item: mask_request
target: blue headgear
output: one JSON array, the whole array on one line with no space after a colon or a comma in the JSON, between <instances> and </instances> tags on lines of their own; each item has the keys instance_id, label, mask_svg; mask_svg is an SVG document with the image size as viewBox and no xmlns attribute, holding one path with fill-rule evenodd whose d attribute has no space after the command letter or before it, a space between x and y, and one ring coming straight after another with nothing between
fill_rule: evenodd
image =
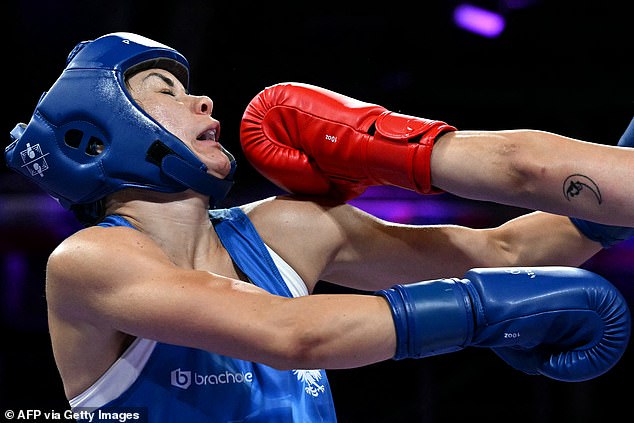
<instances>
[{"instance_id":1,"label":"blue headgear","mask_svg":"<svg viewBox=\"0 0 634 423\"><path fill-rule=\"evenodd\" d=\"M77 45L69 55L65 70L49 91L43 94L28 125L18 124L11 133L13 142L5 149L5 158L8 166L34 181L66 208L94 203L111 193L129 187L140 188L163 192L180 192L189 188L211 197L212 204L224 198L233 184L235 160L231 154L223 150L231 161L231 173L223 180L207 173L207 168L184 143L166 130L146 113L132 100L125 87L125 75L131 71L152 68L162 68L171 72L187 89L189 74L189 63L181 54L171 48L141 36L129 33L113 33Z\"/></svg>"}]
</instances>

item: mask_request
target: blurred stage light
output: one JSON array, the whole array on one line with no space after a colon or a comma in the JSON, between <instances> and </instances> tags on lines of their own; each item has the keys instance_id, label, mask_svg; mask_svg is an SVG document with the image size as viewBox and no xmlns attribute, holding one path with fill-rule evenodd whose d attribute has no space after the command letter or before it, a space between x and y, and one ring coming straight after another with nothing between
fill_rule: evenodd
<instances>
[{"instance_id":1,"label":"blurred stage light","mask_svg":"<svg viewBox=\"0 0 634 423\"><path fill-rule=\"evenodd\" d=\"M503 31L505 27L505 21L502 15L470 4L461 4L456 7L453 15L454 21L458 27L482 36L490 38L498 37Z\"/></svg>"}]
</instances>

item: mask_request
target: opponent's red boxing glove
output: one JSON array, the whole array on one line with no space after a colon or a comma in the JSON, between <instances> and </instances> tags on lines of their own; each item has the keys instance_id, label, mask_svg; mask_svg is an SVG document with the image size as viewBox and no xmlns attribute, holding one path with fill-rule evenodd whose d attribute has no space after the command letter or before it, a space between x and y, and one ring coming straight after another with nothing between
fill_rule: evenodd
<instances>
[{"instance_id":1,"label":"opponent's red boxing glove","mask_svg":"<svg viewBox=\"0 0 634 423\"><path fill-rule=\"evenodd\" d=\"M245 156L258 171L284 190L297 194L328 196L346 201L360 195L369 185L393 185L425 194L435 192L430 180L430 158L435 139L442 133L457 129L445 123L391 112L378 105L367 103L312 85L297 83L280 83L267 88L254 97L245 110L240 129L240 139Z\"/></svg>"}]
</instances>

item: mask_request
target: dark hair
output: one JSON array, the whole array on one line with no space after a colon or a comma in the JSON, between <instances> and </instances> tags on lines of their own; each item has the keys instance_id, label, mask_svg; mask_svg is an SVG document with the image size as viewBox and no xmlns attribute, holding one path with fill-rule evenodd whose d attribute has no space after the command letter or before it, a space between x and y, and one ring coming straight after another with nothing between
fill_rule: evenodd
<instances>
[{"instance_id":1,"label":"dark hair","mask_svg":"<svg viewBox=\"0 0 634 423\"><path fill-rule=\"evenodd\" d=\"M105 216L105 198L100 199L95 202L87 204L76 204L71 206L70 209L73 213L80 223L86 227L93 226L100 222Z\"/></svg>"}]
</instances>

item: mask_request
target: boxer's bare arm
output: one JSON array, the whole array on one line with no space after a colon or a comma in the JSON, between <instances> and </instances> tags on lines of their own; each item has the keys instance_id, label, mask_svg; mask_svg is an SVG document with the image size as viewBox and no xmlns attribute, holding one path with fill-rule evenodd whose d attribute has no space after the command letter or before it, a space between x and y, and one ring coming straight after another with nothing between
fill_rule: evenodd
<instances>
[{"instance_id":1,"label":"boxer's bare arm","mask_svg":"<svg viewBox=\"0 0 634 423\"><path fill-rule=\"evenodd\" d=\"M293 368L354 367L390 358L395 350L394 330L390 311L384 299L373 296L345 295L325 295L294 298L275 296L250 283L228 278L208 271L187 269L175 266L156 244L140 232L127 228L94 228L82 231L66 240L52 254L48 264L47 291L51 331L55 356L69 398L89 387L121 354L127 345L124 336L140 337L166 343L192 347L285 369Z\"/></svg>"},{"instance_id":2,"label":"boxer's bare arm","mask_svg":"<svg viewBox=\"0 0 634 423\"><path fill-rule=\"evenodd\" d=\"M541 131L529 130L507 131L458 131L445 134L438 139L432 153L432 183L437 187L462 197L490 201L587 219L613 225L634 226L634 184L622 183L631 179L634 166L634 150L619 147L595 144Z\"/></svg>"},{"instance_id":3,"label":"boxer's bare arm","mask_svg":"<svg viewBox=\"0 0 634 423\"><path fill-rule=\"evenodd\" d=\"M249 215L265 242L286 260L300 275L311 289L319 279L363 290L383 289L395 284L459 275L474 267L566 265L577 267L601 249L601 245L584 238L567 217L540 212L536 212L521 216L495 228L475 229L454 225L441 225L423 226L398 224L379 219L347 204L328 205L285 197L260 202L248 210Z\"/></svg>"}]
</instances>

